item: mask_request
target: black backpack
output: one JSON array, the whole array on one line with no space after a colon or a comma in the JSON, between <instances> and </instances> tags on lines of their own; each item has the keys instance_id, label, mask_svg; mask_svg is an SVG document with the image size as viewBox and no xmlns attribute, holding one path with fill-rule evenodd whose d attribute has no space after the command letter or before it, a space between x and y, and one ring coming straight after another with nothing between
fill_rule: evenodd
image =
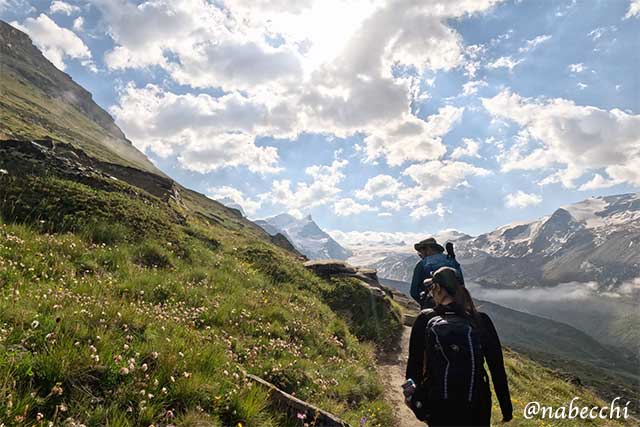
<instances>
[{"instance_id":1,"label":"black backpack","mask_svg":"<svg viewBox=\"0 0 640 427\"><path fill-rule=\"evenodd\" d=\"M470 317L460 315L452 311L447 311L440 315L436 315L428 321L426 329L426 359L427 369L424 381L418 387L412 399L412 408L416 416L422 420L428 419L432 408L443 405L457 408L470 407L477 398L483 365L483 354L480 341L480 331L474 324Z\"/></svg>"},{"instance_id":2,"label":"black backpack","mask_svg":"<svg viewBox=\"0 0 640 427\"><path fill-rule=\"evenodd\" d=\"M479 331L468 316L463 316L451 311L447 311L442 315L432 317L427 324L427 345L426 349L427 367L427 378L429 378L429 398L435 400L443 400L472 403L477 392L478 382L483 365L483 355L480 340Z\"/></svg>"}]
</instances>

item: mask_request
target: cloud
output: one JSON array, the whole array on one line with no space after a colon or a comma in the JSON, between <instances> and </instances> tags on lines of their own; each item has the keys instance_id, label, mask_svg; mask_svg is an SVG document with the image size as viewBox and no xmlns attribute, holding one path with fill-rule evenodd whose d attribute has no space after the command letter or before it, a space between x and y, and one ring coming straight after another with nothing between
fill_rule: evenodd
<instances>
[{"instance_id":1,"label":"cloud","mask_svg":"<svg viewBox=\"0 0 640 427\"><path fill-rule=\"evenodd\" d=\"M78 6L67 3L63 1L58 0L54 0L51 4L49 10L50 13L60 13L65 14L69 16L73 14L77 13L81 10Z\"/></svg>"},{"instance_id":2,"label":"cloud","mask_svg":"<svg viewBox=\"0 0 640 427\"><path fill-rule=\"evenodd\" d=\"M349 231L331 230L327 232L337 241L342 245L346 247L356 247L360 246L373 247L386 247L393 246L402 249L406 249L406 252L413 253L413 244L425 238L425 233L399 232L377 231Z\"/></svg>"},{"instance_id":3,"label":"cloud","mask_svg":"<svg viewBox=\"0 0 640 427\"><path fill-rule=\"evenodd\" d=\"M44 56L56 66L59 70L65 70L65 58L79 59L84 65L91 66L91 52L81 39L71 30L59 26L45 14L41 14L36 18L27 18L22 23L12 22L11 25L27 33L42 52Z\"/></svg>"},{"instance_id":4,"label":"cloud","mask_svg":"<svg viewBox=\"0 0 640 427\"><path fill-rule=\"evenodd\" d=\"M524 61L521 59L515 60L510 56L503 56L488 64L487 67L491 69L503 68L507 68L511 71L518 65Z\"/></svg>"},{"instance_id":5,"label":"cloud","mask_svg":"<svg viewBox=\"0 0 640 427\"><path fill-rule=\"evenodd\" d=\"M303 132L331 134L342 138L360 134L366 137L365 151L368 161L383 158L392 166L405 162L438 159L446 151L441 141L463 110L444 106L439 113L424 120L417 117L411 109L411 101L429 96L418 84L426 71L449 70L464 64L468 49L464 49L462 37L448 24L449 20L488 10L502 0L462 0L415 2L404 0L389 0L374 4L366 0L351 0L347 3L328 0L309 0L291 5L280 1L273 4L264 0L250 6L243 2L226 1L223 8L219 3L200 0L159 0L134 3L127 0L95 0L115 47L104 56L108 69L161 68L176 82L194 88L220 88L227 93L241 93L255 104L265 105L274 115L279 111L278 123L268 127L258 114L254 128L262 127L261 136L282 137L281 127L288 127L287 138ZM155 145L161 150L168 150L172 143L165 142ZM399 67L410 71L400 74L393 71ZM278 134L270 136L267 127Z\"/></svg>"},{"instance_id":6,"label":"cloud","mask_svg":"<svg viewBox=\"0 0 640 427\"><path fill-rule=\"evenodd\" d=\"M575 188L574 181L587 172L603 168L610 178L623 181L635 185L640 185L640 176L637 159L640 155L640 115L632 115L618 109L605 110L591 106L579 106L572 101L560 98L550 99L538 99L524 98L508 90L504 90L492 98L482 98L483 105L493 116L511 121L519 125L521 129L516 139L516 143L504 152L500 158L502 170L533 169L555 170L546 182L562 182L566 188Z\"/></svg>"},{"instance_id":7,"label":"cloud","mask_svg":"<svg viewBox=\"0 0 640 427\"><path fill-rule=\"evenodd\" d=\"M261 200L268 202L274 205L279 205L284 206L291 211L296 211L307 210L313 207L324 205L336 201L337 197L341 191L339 184L344 177L342 170L348 163L348 161L335 159L331 165L317 165L309 167L305 170L306 175L312 178L312 183L299 182L293 190L290 180L273 180L271 192L260 195Z\"/></svg>"},{"instance_id":8,"label":"cloud","mask_svg":"<svg viewBox=\"0 0 640 427\"><path fill-rule=\"evenodd\" d=\"M452 159L457 160L463 157L480 157L479 153L480 143L476 140L468 138L464 138L462 142L463 142L464 146L456 147L452 153L451 156Z\"/></svg>"},{"instance_id":9,"label":"cloud","mask_svg":"<svg viewBox=\"0 0 640 427\"><path fill-rule=\"evenodd\" d=\"M357 202L350 198L341 198L343 199L336 200L333 205L333 209L336 215L341 216L348 216L362 213L367 212L376 211L376 208L368 204L362 204Z\"/></svg>"},{"instance_id":10,"label":"cloud","mask_svg":"<svg viewBox=\"0 0 640 427\"><path fill-rule=\"evenodd\" d=\"M573 64L570 64L568 68L569 68L570 71L575 73L579 73L583 72L586 68L583 63L577 63Z\"/></svg>"},{"instance_id":11,"label":"cloud","mask_svg":"<svg viewBox=\"0 0 640 427\"><path fill-rule=\"evenodd\" d=\"M206 191L209 198L223 202L230 201L240 206L245 213L249 215L255 214L262 204L262 202L258 200L254 200L245 196L243 192L233 187L227 186L220 187L211 187Z\"/></svg>"},{"instance_id":12,"label":"cloud","mask_svg":"<svg viewBox=\"0 0 640 427\"><path fill-rule=\"evenodd\" d=\"M403 173L413 179L418 185L413 191L417 197L424 201L435 200L441 198L445 191L458 186L467 185L466 179L470 176L485 176L491 173L489 170L463 162L447 160L438 160L409 166Z\"/></svg>"},{"instance_id":13,"label":"cloud","mask_svg":"<svg viewBox=\"0 0 640 427\"><path fill-rule=\"evenodd\" d=\"M141 89L130 83L120 93L119 104L110 109L119 125L139 149L153 152L162 157L178 155L178 162L187 169L203 173L226 167L245 166L255 172L277 172L278 155L275 147L255 145L255 138L261 135L280 136L290 136L292 130L287 128L290 115L281 105L267 106L258 99L244 96L238 93L231 93L216 98L207 94L175 94L150 84Z\"/></svg>"},{"instance_id":14,"label":"cloud","mask_svg":"<svg viewBox=\"0 0 640 427\"><path fill-rule=\"evenodd\" d=\"M464 84L463 86L463 90L462 95L464 96L468 96L476 94L480 88L488 86L487 82L483 80L479 80L477 81L470 81Z\"/></svg>"},{"instance_id":15,"label":"cloud","mask_svg":"<svg viewBox=\"0 0 640 427\"><path fill-rule=\"evenodd\" d=\"M396 194L401 188L401 183L394 178L388 175L379 175L368 180L363 189L356 191L356 197L365 200L371 200L377 197L383 197Z\"/></svg>"},{"instance_id":16,"label":"cloud","mask_svg":"<svg viewBox=\"0 0 640 427\"><path fill-rule=\"evenodd\" d=\"M84 27L84 19L82 16L78 16L80 17L75 18L73 22L73 29L76 31L82 31Z\"/></svg>"},{"instance_id":17,"label":"cloud","mask_svg":"<svg viewBox=\"0 0 640 427\"><path fill-rule=\"evenodd\" d=\"M539 45L546 42L552 38L552 36L550 35L540 35L531 40L527 41L525 46L518 49L520 53L525 53L530 51L534 49Z\"/></svg>"},{"instance_id":18,"label":"cloud","mask_svg":"<svg viewBox=\"0 0 640 427\"><path fill-rule=\"evenodd\" d=\"M534 206L540 204L542 201L542 197L538 195L526 193L520 190L515 193L508 194L505 198L505 206L509 208L524 208L530 206Z\"/></svg>"},{"instance_id":19,"label":"cloud","mask_svg":"<svg viewBox=\"0 0 640 427\"><path fill-rule=\"evenodd\" d=\"M276 147L260 147L256 146L252 137L244 134L224 133L207 134L206 132L195 135L187 130L178 137L189 139L189 143L181 151L177 158L180 165L190 170L202 173L206 173L223 168L245 166L252 172L265 173L272 173L280 170L276 165L278 158Z\"/></svg>"},{"instance_id":20,"label":"cloud","mask_svg":"<svg viewBox=\"0 0 640 427\"><path fill-rule=\"evenodd\" d=\"M607 179L603 177L603 176L599 174L595 174L593 178L589 181L578 188L580 192L581 191L595 190L599 189L608 188L616 185L622 183L622 181L611 179Z\"/></svg>"},{"instance_id":21,"label":"cloud","mask_svg":"<svg viewBox=\"0 0 640 427\"><path fill-rule=\"evenodd\" d=\"M627 19L638 16L640 15L640 0L631 0L629 6L629 8L626 14L623 19Z\"/></svg>"},{"instance_id":22,"label":"cloud","mask_svg":"<svg viewBox=\"0 0 640 427\"><path fill-rule=\"evenodd\" d=\"M453 125L459 121L462 116L464 109L450 106L446 106L439 109L437 113L429 116L425 121L414 116L408 115L401 120L390 122L364 139L367 161L372 161L380 157L384 157L389 165L398 166L406 162L416 162L437 159L445 154L446 149L442 142L442 137L449 132Z\"/></svg>"},{"instance_id":23,"label":"cloud","mask_svg":"<svg viewBox=\"0 0 640 427\"><path fill-rule=\"evenodd\" d=\"M415 209L410 213L410 217L417 220L423 218L427 216L436 215L441 218L448 212L451 212L443 207L442 203L438 203L436 209L431 209L427 206L421 206Z\"/></svg>"}]
</instances>

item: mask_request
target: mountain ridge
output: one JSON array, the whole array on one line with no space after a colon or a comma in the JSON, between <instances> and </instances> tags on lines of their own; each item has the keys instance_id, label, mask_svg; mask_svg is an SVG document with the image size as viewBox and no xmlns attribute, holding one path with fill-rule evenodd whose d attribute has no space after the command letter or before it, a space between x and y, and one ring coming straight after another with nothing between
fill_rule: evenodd
<instances>
[{"instance_id":1,"label":"mountain ridge","mask_svg":"<svg viewBox=\"0 0 640 427\"><path fill-rule=\"evenodd\" d=\"M346 260L352 253L343 247L316 224L311 215L299 219L287 213L283 213L272 217L254 221L258 225L264 229L268 234L273 235L279 233L286 237L294 246L297 250L306 256L310 259L333 259Z\"/></svg>"},{"instance_id":2,"label":"mountain ridge","mask_svg":"<svg viewBox=\"0 0 640 427\"><path fill-rule=\"evenodd\" d=\"M80 86L67 74L59 70L41 53L28 36L4 21L0 20L0 73L3 77L0 81L0 138L17 140L22 139L53 139L68 143L82 149L99 160L131 166L166 177L144 154L137 150L115 123L111 115L94 102L91 93Z\"/></svg>"},{"instance_id":3,"label":"mountain ridge","mask_svg":"<svg viewBox=\"0 0 640 427\"><path fill-rule=\"evenodd\" d=\"M594 197L559 208L550 215L531 221L525 221L505 225L473 238L454 241L457 255L465 271L465 276L488 286L508 287L547 286L565 282L598 282L602 290L613 291L626 281L640 277L640 193L630 193L621 195ZM413 268L418 258L409 253L403 258L399 253L370 265L379 270L380 276L397 280L410 281Z\"/></svg>"}]
</instances>

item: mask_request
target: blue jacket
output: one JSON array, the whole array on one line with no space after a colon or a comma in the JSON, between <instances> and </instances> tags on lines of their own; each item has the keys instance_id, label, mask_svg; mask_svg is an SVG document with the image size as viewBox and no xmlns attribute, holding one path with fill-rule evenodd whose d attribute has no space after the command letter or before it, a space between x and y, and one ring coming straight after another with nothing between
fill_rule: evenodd
<instances>
[{"instance_id":1,"label":"blue jacket","mask_svg":"<svg viewBox=\"0 0 640 427\"><path fill-rule=\"evenodd\" d=\"M423 290L423 281L426 279L431 277L432 273L442 267L450 267L456 269L459 273L462 284L464 285L464 279L460 264L453 258L449 257L443 253L431 255L420 260L415 266L412 280L410 294L416 301L420 302L420 294Z\"/></svg>"}]
</instances>

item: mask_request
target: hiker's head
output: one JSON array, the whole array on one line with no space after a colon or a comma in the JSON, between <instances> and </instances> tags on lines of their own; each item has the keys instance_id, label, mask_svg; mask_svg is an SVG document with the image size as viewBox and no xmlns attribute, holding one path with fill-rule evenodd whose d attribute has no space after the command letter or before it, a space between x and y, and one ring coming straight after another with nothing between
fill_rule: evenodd
<instances>
[{"instance_id":1,"label":"hiker's head","mask_svg":"<svg viewBox=\"0 0 640 427\"><path fill-rule=\"evenodd\" d=\"M474 317L477 317L477 311L469 292L462 283L456 270L450 267L442 267L434 272L431 279L426 279L430 281L427 285L436 305L454 303L463 310Z\"/></svg>"},{"instance_id":2,"label":"hiker's head","mask_svg":"<svg viewBox=\"0 0 640 427\"><path fill-rule=\"evenodd\" d=\"M455 269L448 267L442 267L433 273L432 278L425 281L430 292L436 304L446 304L452 302L458 302L459 297L462 296L461 288L462 288L458 275Z\"/></svg>"},{"instance_id":3,"label":"hiker's head","mask_svg":"<svg viewBox=\"0 0 640 427\"><path fill-rule=\"evenodd\" d=\"M444 248L439 244L437 242L434 238L429 238L419 242L414 245L414 247L418 254L422 258L432 255L444 252Z\"/></svg>"}]
</instances>

